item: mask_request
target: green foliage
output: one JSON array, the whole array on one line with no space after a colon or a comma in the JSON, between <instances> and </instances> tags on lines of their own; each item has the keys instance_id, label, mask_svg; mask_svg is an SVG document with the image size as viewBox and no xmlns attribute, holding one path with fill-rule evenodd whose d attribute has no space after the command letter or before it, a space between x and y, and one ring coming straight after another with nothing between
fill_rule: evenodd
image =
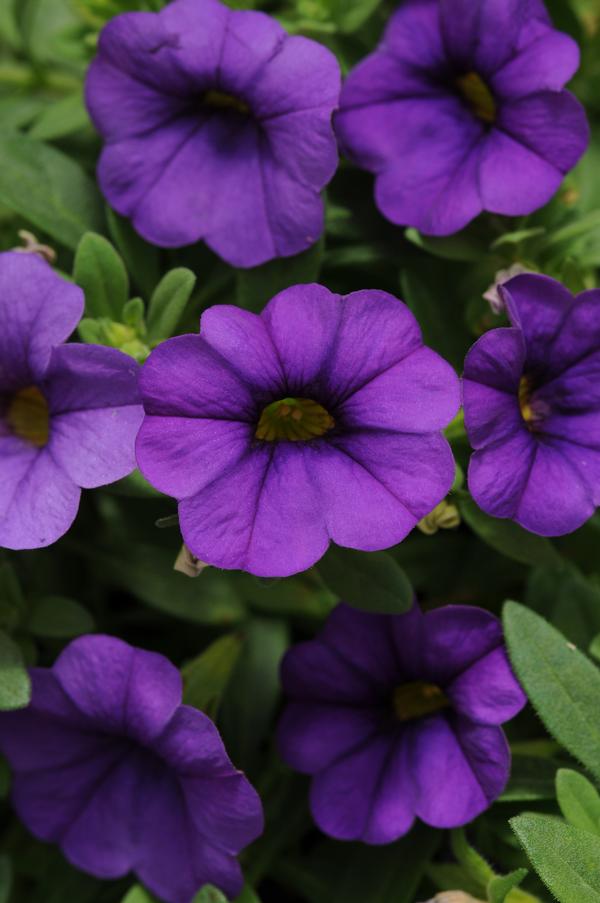
<instances>
[{"instance_id":1,"label":"green foliage","mask_svg":"<svg viewBox=\"0 0 600 903\"><path fill-rule=\"evenodd\" d=\"M0 136L0 155L2 162L0 169L0 202L68 248L75 249L85 232L102 230L103 226L102 206L98 190L92 180L74 160L52 147L18 133L7 133Z\"/></svg>"},{"instance_id":2,"label":"green foliage","mask_svg":"<svg viewBox=\"0 0 600 903\"><path fill-rule=\"evenodd\" d=\"M409 610L413 602L414 596L412 587L405 573L392 557L384 552L364 553L332 545L317 565L318 571L327 586L343 601L361 610L384 613L400 613Z\"/></svg>"},{"instance_id":3,"label":"green foliage","mask_svg":"<svg viewBox=\"0 0 600 903\"><path fill-rule=\"evenodd\" d=\"M184 702L202 710L215 721L217 716L221 699L237 662L243 646L243 639L241 633L232 633L221 636L210 645L198 656L181 668L184 685Z\"/></svg>"},{"instance_id":4,"label":"green foliage","mask_svg":"<svg viewBox=\"0 0 600 903\"><path fill-rule=\"evenodd\" d=\"M528 855L536 871L560 903L600 903L600 838L588 832L564 823L553 817L527 813L511 819L511 826Z\"/></svg>"},{"instance_id":5,"label":"green foliage","mask_svg":"<svg viewBox=\"0 0 600 903\"><path fill-rule=\"evenodd\" d=\"M521 868L503 876L495 876L490 879L487 888L487 898L490 903L517 903L517 898L515 894L511 893L523 880L527 874L527 869ZM520 894L519 899L525 903L526 898L533 903L535 898L525 894Z\"/></svg>"},{"instance_id":6,"label":"green foliage","mask_svg":"<svg viewBox=\"0 0 600 903\"><path fill-rule=\"evenodd\" d=\"M463 493L459 497L459 505L461 514L466 522L485 542L504 555L524 564L550 566L556 564L560 560L558 553L548 539L529 532L525 530L513 521L491 517L482 511L469 496Z\"/></svg>"},{"instance_id":7,"label":"green foliage","mask_svg":"<svg viewBox=\"0 0 600 903\"><path fill-rule=\"evenodd\" d=\"M259 312L272 297L288 286L301 283L312 283L318 280L323 254L323 241L318 241L306 251L293 257L276 259L261 266L250 269L238 270L236 274L236 303L241 307L254 312Z\"/></svg>"},{"instance_id":8,"label":"green foliage","mask_svg":"<svg viewBox=\"0 0 600 903\"><path fill-rule=\"evenodd\" d=\"M26 624L28 631L35 636L46 638L69 638L88 633L93 632L95 628L94 620L88 611L81 604L70 598L59 596L46 596L39 599L32 604Z\"/></svg>"},{"instance_id":9,"label":"green foliage","mask_svg":"<svg viewBox=\"0 0 600 903\"><path fill-rule=\"evenodd\" d=\"M196 278L195 274L186 268L177 268L168 272L159 283L153 293L149 304L147 322L147 331L148 341L152 344L157 343L174 334L179 321L194 289Z\"/></svg>"},{"instance_id":10,"label":"green foliage","mask_svg":"<svg viewBox=\"0 0 600 903\"><path fill-rule=\"evenodd\" d=\"M556 781L556 793L559 806L565 819L574 826L600 835L600 796L592 784L582 775L570 769L562 769L557 772Z\"/></svg>"},{"instance_id":11,"label":"green foliage","mask_svg":"<svg viewBox=\"0 0 600 903\"><path fill-rule=\"evenodd\" d=\"M0 711L12 710L22 708L29 703L31 692L30 680L19 647L9 635L0 630Z\"/></svg>"},{"instance_id":12,"label":"green foliage","mask_svg":"<svg viewBox=\"0 0 600 903\"><path fill-rule=\"evenodd\" d=\"M597 704L600 697L600 671L555 629L537 614L514 602L507 602L503 615L505 634L511 662L529 698L549 732L600 780L600 709Z\"/></svg>"},{"instance_id":13,"label":"green foliage","mask_svg":"<svg viewBox=\"0 0 600 903\"><path fill-rule=\"evenodd\" d=\"M86 317L104 317L115 320L120 319L125 304L129 296L129 279L123 261L105 237L91 232L83 236L77 248L73 272L74 281L84 290L86 302Z\"/></svg>"}]
</instances>

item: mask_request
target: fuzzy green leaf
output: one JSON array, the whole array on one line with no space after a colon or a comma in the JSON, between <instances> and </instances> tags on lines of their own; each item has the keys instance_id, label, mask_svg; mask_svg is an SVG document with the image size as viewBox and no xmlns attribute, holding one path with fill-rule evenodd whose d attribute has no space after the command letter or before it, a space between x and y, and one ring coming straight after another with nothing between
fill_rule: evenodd
<instances>
[{"instance_id":1,"label":"fuzzy green leaf","mask_svg":"<svg viewBox=\"0 0 600 903\"><path fill-rule=\"evenodd\" d=\"M529 698L549 732L600 780L600 710L598 703L600 696L600 671L559 632L538 615L518 603L506 602L503 614L505 634L511 662Z\"/></svg>"},{"instance_id":2,"label":"fuzzy green leaf","mask_svg":"<svg viewBox=\"0 0 600 903\"><path fill-rule=\"evenodd\" d=\"M578 828L584 829L600 835L600 796L594 786L582 775L570 769L559 769L556 778L556 790L557 798L562 814L568 822Z\"/></svg>"},{"instance_id":3,"label":"fuzzy green leaf","mask_svg":"<svg viewBox=\"0 0 600 903\"><path fill-rule=\"evenodd\" d=\"M18 646L6 632L0 631L0 711L12 710L22 708L28 705L31 695L31 686L29 676L24 664L22 655Z\"/></svg>"},{"instance_id":4,"label":"fuzzy green leaf","mask_svg":"<svg viewBox=\"0 0 600 903\"><path fill-rule=\"evenodd\" d=\"M528 532L513 521L495 518L483 512L469 496L461 494L459 501L460 511L465 521L482 540L502 554L526 565L553 565L560 561L559 554L547 538Z\"/></svg>"},{"instance_id":5,"label":"fuzzy green leaf","mask_svg":"<svg viewBox=\"0 0 600 903\"><path fill-rule=\"evenodd\" d=\"M600 838L588 832L564 823L553 817L530 813L526 813L510 820L510 824L528 855L537 873L560 903L600 903Z\"/></svg>"},{"instance_id":6,"label":"fuzzy green leaf","mask_svg":"<svg viewBox=\"0 0 600 903\"><path fill-rule=\"evenodd\" d=\"M100 235L90 232L84 235L77 248L74 265L73 276L75 281L84 290L86 303L85 312L88 317L107 317L116 321L120 320L123 308L129 297L129 279L122 259L107 239Z\"/></svg>"},{"instance_id":7,"label":"fuzzy green leaf","mask_svg":"<svg viewBox=\"0 0 600 903\"><path fill-rule=\"evenodd\" d=\"M167 273L158 284L150 300L147 321L147 336L150 343L156 343L173 335L187 303L190 298L196 283L196 276L191 270L184 268L176 268Z\"/></svg>"}]
</instances>

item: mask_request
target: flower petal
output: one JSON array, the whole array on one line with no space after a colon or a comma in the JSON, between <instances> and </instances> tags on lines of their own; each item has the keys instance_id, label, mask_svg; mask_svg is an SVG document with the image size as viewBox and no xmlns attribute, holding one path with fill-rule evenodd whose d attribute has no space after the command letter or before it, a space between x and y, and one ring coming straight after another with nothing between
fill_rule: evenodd
<instances>
[{"instance_id":1,"label":"flower petal","mask_svg":"<svg viewBox=\"0 0 600 903\"><path fill-rule=\"evenodd\" d=\"M75 328L83 313L84 299L82 290L59 276L46 262L36 255L13 252L0 253L0 319L2 326L0 333L0 391L9 392L40 382L48 366L53 347L65 341Z\"/></svg>"},{"instance_id":2,"label":"flower petal","mask_svg":"<svg viewBox=\"0 0 600 903\"><path fill-rule=\"evenodd\" d=\"M2 478L0 484L0 546L19 550L45 547L55 542L68 531L77 514L81 491L53 458L48 447L39 449L9 437L1 437L0 444L2 451Z\"/></svg>"},{"instance_id":3,"label":"flower petal","mask_svg":"<svg viewBox=\"0 0 600 903\"><path fill-rule=\"evenodd\" d=\"M310 793L311 810L316 823L328 835L341 840L357 840L363 837L368 828L373 803L383 771L394 746L394 740L385 734L366 741L362 745L317 774L312 781Z\"/></svg>"},{"instance_id":4,"label":"flower petal","mask_svg":"<svg viewBox=\"0 0 600 903\"><path fill-rule=\"evenodd\" d=\"M216 726L203 712L186 705L181 705L177 709L162 733L154 743L155 752L177 772L191 778L216 778L237 774L228 756Z\"/></svg>"},{"instance_id":5,"label":"flower petal","mask_svg":"<svg viewBox=\"0 0 600 903\"><path fill-rule=\"evenodd\" d=\"M499 727L475 725L465 719L455 718L450 721L445 716L434 716L422 720L414 736L412 748L412 771L416 786L416 815L430 825L437 828L456 827L467 823L484 811L503 790L509 774L510 755L503 732Z\"/></svg>"},{"instance_id":6,"label":"flower petal","mask_svg":"<svg viewBox=\"0 0 600 903\"><path fill-rule=\"evenodd\" d=\"M399 666L390 632L392 618L387 615L382 615L361 611L341 602L331 612L320 634L320 640L350 662L356 668L365 672L365 676L380 683L386 695L399 677ZM365 644L365 638L368 634L369 642Z\"/></svg>"},{"instance_id":7,"label":"flower petal","mask_svg":"<svg viewBox=\"0 0 600 903\"><path fill-rule=\"evenodd\" d=\"M369 736L374 736L381 724L381 715L376 709L346 705L320 704L312 702L291 702L286 705L278 726L278 746L281 756L290 767L305 774L316 774L348 754L350 750L363 744Z\"/></svg>"},{"instance_id":8,"label":"flower petal","mask_svg":"<svg viewBox=\"0 0 600 903\"><path fill-rule=\"evenodd\" d=\"M202 560L223 568L240 568L260 576L286 576L309 568L323 555L328 543L321 503L307 469L313 457L303 443L265 443L251 448L237 466L234 480L229 472L219 476L196 495L182 501L179 508L181 529L186 543L193 553Z\"/></svg>"},{"instance_id":9,"label":"flower petal","mask_svg":"<svg viewBox=\"0 0 600 903\"><path fill-rule=\"evenodd\" d=\"M366 844L387 844L406 834L413 825L415 818L415 788L410 765L413 738L418 730L418 725L405 725L393 746L380 774L379 783L373 798L369 817L362 839Z\"/></svg>"},{"instance_id":10,"label":"flower petal","mask_svg":"<svg viewBox=\"0 0 600 903\"><path fill-rule=\"evenodd\" d=\"M378 707L381 702L381 687L379 681L367 672L357 667L348 659L342 656L318 639L298 644L286 653L282 663L281 678L285 692L292 700L360 706L369 703Z\"/></svg>"},{"instance_id":11,"label":"flower petal","mask_svg":"<svg viewBox=\"0 0 600 903\"><path fill-rule=\"evenodd\" d=\"M480 724L498 725L513 718L524 706L527 699L512 671L504 648L497 647L483 657L479 658L457 677L452 682L446 689L446 693L460 715Z\"/></svg>"},{"instance_id":12,"label":"flower petal","mask_svg":"<svg viewBox=\"0 0 600 903\"><path fill-rule=\"evenodd\" d=\"M558 282L544 275L532 274L522 274L511 279L501 287L500 292L507 306L511 320L522 332L525 340L527 365L534 368L535 374L543 374L550 370L549 356L549 346L558 336L570 319L576 301L567 289Z\"/></svg>"},{"instance_id":13,"label":"flower petal","mask_svg":"<svg viewBox=\"0 0 600 903\"><path fill-rule=\"evenodd\" d=\"M578 69L580 56L579 48L575 40L569 36L553 29L548 28L496 71L491 80L491 86L495 94L507 98L521 97L542 91L559 91L568 82Z\"/></svg>"},{"instance_id":14,"label":"flower petal","mask_svg":"<svg viewBox=\"0 0 600 903\"><path fill-rule=\"evenodd\" d=\"M262 833L264 825L260 798L243 773L239 772L214 778L194 777L181 777L181 787L185 796L191 820L199 834L208 842L226 853L235 854L252 842Z\"/></svg>"},{"instance_id":15,"label":"flower petal","mask_svg":"<svg viewBox=\"0 0 600 903\"><path fill-rule=\"evenodd\" d=\"M162 731L181 701L182 686L179 672L164 656L132 647L120 639L99 635L89 635L74 640L63 651L55 663L53 670L64 690L80 711L100 730L121 732L144 743L154 738Z\"/></svg>"},{"instance_id":16,"label":"flower petal","mask_svg":"<svg viewBox=\"0 0 600 903\"><path fill-rule=\"evenodd\" d=\"M473 498L482 510L496 517L515 518L536 455L537 443L529 430L523 428L506 438L475 451L471 456L468 471L468 485Z\"/></svg>"}]
</instances>

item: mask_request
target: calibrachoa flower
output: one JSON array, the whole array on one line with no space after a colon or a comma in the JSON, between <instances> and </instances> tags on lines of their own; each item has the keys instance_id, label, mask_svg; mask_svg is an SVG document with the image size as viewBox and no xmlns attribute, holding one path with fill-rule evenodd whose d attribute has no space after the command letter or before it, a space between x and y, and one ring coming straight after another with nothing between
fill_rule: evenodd
<instances>
[{"instance_id":1,"label":"calibrachoa flower","mask_svg":"<svg viewBox=\"0 0 600 903\"><path fill-rule=\"evenodd\" d=\"M308 568L324 554L329 542L369 551L397 544L447 493L453 481L454 465L450 448L441 433L460 405L457 378L451 367L433 351L423 346L418 324L409 309L395 297L380 291L359 291L342 298L315 284L288 288L271 300L260 316L225 304L208 309L202 316L200 335L176 336L154 350L143 368L140 383L146 415L137 442L138 464L149 481L160 490L178 499L181 528L186 545L202 561L224 568L240 568L262 576L284 576Z\"/></svg>"},{"instance_id":2,"label":"calibrachoa flower","mask_svg":"<svg viewBox=\"0 0 600 903\"><path fill-rule=\"evenodd\" d=\"M0 546L16 549L42 547L53 543L69 529L77 513L82 488L99 487L123 477L135 468L134 442L143 414L137 387L138 365L129 357L114 349L90 345L63 344L77 325L83 313L84 301L82 290L57 275L48 264L36 256L9 252L0 255L0 478Z\"/></svg>"},{"instance_id":3,"label":"calibrachoa flower","mask_svg":"<svg viewBox=\"0 0 600 903\"><path fill-rule=\"evenodd\" d=\"M465 360L464 385L465 426L474 451L470 462L468 480L471 493L481 509L497 517L511 518L534 533L552 536L571 532L583 524L600 504L600 290L587 291L575 297L559 283L543 275L526 274L514 278L499 288L513 326L489 331L474 344Z\"/></svg>"},{"instance_id":4,"label":"calibrachoa flower","mask_svg":"<svg viewBox=\"0 0 600 903\"><path fill-rule=\"evenodd\" d=\"M583 108L570 93L561 89L578 68L579 52L575 41L554 29L541 1L532 0L407 0L393 15L380 46L351 72L343 89L335 126L343 149L358 164L376 174L375 199L382 213L394 223L413 226L428 234L443 235L458 231L483 210L509 215L528 214L547 202L587 147L588 127Z\"/></svg>"},{"instance_id":5,"label":"calibrachoa flower","mask_svg":"<svg viewBox=\"0 0 600 903\"><path fill-rule=\"evenodd\" d=\"M105 140L98 171L99 183L110 204L120 213L132 218L138 233L159 246L179 246L201 240L234 266L251 267L273 258L296 254L314 243L323 230L323 205L319 193L332 177L337 165L337 146L330 119L339 99L340 73L336 57L323 46L302 36L289 36L273 18L256 11L233 11L217 0L176 0L158 13L124 13L107 24L100 37L97 56L88 73L86 88L87 104L94 123Z\"/></svg>"},{"instance_id":6,"label":"calibrachoa flower","mask_svg":"<svg viewBox=\"0 0 600 903\"><path fill-rule=\"evenodd\" d=\"M508 664L499 620L476 606L447 606L423 615L417 604L405 615L380 615L360 612L341 603L332 613L318 637L289 650L282 666L283 689L289 698L278 729L280 754L293 769L312 775L311 808L316 823L326 833L339 839L381 844L393 841L410 830L416 817L437 828L461 826L486 810L502 791L509 775L510 753L501 725L520 711L526 700Z\"/></svg>"},{"instance_id":7,"label":"calibrachoa flower","mask_svg":"<svg viewBox=\"0 0 600 903\"><path fill-rule=\"evenodd\" d=\"M58 843L67 859L77 867L100 878L117 878L133 870L143 883L168 903L189 903L198 887L211 882L233 897L241 890L242 878L236 854L260 834L263 822L260 799L248 781L230 762L216 727L204 713L181 703L181 680L178 670L163 656L132 647L120 639L104 636L86 636L73 641L61 654L52 668L32 668L33 700L28 708L0 715L0 748L13 768L12 799L18 815L32 833L42 840Z\"/></svg>"}]
</instances>

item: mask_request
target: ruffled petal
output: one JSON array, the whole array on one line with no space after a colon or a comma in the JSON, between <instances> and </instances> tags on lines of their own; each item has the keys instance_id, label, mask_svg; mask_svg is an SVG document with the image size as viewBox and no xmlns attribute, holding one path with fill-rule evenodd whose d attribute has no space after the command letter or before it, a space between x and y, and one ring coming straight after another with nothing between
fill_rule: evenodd
<instances>
[{"instance_id":1,"label":"ruffled petal","mask_svg":"<svg viewBox=\"0 0 600 903\"><path fill-rule=\"evenodd\" d=\"M499 727L475 725L465 719L455 718L451 721L443 716L433 716L421 721L413 739L411 764L416 796L416 815L430 825L437 828L456 827L465 824L487 809L504 788L509 774L510 755L503 732Z\"/></svg>"},{"instance_id":2,"label":"ruffled petal","mask_svg":"<svg viewBox=\"0 0 600 903\"><path fill-rule=\"evenodd\" d=\"M446 689L446 693L460 715L480 724L499 725L511 719L523 708L527 699L512 671L504 648L497 647L483 657L479 658L454 680Z\"/></svg>"},{"instance_id":3,"label":"ruffled petal","mask_svg":"<svg viewBox=\"0 0 600 903\"><path fill-rule=\"evenodd\" d=\"M321 503L307 468L313 456L304 443L266 442L251 448L237 466L234 480L229 472L218 477L196 495L181 501L179 508L181 529L186 543L196 556L202 560L223 568L239 568L261 576L286 576L306 569L316 562L326 550L329 541L324 522Z\"/></svg>"},{"instance_id":4,"label":"ruffled petal","mask_svg":"<svg viewBox=\"0 0 600 903\"><path fill-rule=\"evenodd\" d=\"M120 639L99 635L80 637L70 643L56 661L53 670L63 689L77 707L99 730L116 731L146 744L162 731L181 701L182 686L179 672L164 656L132 647Z\"/></svg>"},{"instance_id":5,"label":"ruffled petal","mask_svg":"<svg viewBox=\"0 0 600 903\"><path fill-rule=\"evenodd\" d=\"M526 429L520 410L517 393L510 393L465 378L463 382L463 399L465 414L465 424L470 444L475 449L483 448L494 443L504 442L520 430Z\"/></svg>"},{"instance_id":6,"label":"ruffled petal","mask_svg":"<svg viewBox=\"0 0 600 903\"><path fill-rule=\"evenodd\" d=\"M304 774L316 774L348 754L350 750L364 744L368 737L374 736L381 725L381 713L375 709L312 702L291 702L286 705L278 726L278 747L281 756L290 767Z\"/></svg>"},{"instance_id":7,"label":"ruffled petal","mask_svg":"<svg viewBox=\"0 0 600 903\"><path fill-rule=\"evenodd\" d=\"M183 335L167 340L154 349L141 371L139 384L145 410L148 415L186 417L248 422L254 422L256 413L256 402L250 389L236 373L229 362L223 359L201 336Z\"/></svg>"},{"instance_id":8,"label":"ruffled petal","mask_svg":"<svg viewBox=\"0 0 600 903\"><path fill-rule=\"evenodd\" d=\"M92 488L110 483L127 475L135 468L134 442L143 417L143 410L137 384L139 367L130 357L114 349L97 346L69 344L55 350L44 385L51 413L51 431L49 449L55 460L75 483L84 488Z\"/></svg>"},{"instance_id":9,"label":"ruffled petal","mask_svg":"<svg viewBox=\"0 0 600 903\"><path fill-rule=\"evenodd\" d=\"M381 705L381 687L378 680L362 669L355 667L351 661L323 643L319 639L298 644L288 651L283 660L281 671L282 684L285 692L292 700L360 706L369 703L376 706Z\"/></svg>"},{"instance_id":10,"label":"ruffled petal","mask_svg":"<svg viewBox=\"0 0 600 903\"><path fill-rule=\"evenodd\" d=\"M511 320L522 332L525 340L527 368L532 369L535 375L542 376L552 371L550 348L570 319L575 303L573 295L559 282L543 275L533 274L522 274L510 280L501 287L500 292L506 304ZM563 366L561 361L554 366Z\"/></svg>"},{"instance_id":11,"label":"ruffled petal","mask_svg":"<svg viewBox=\"0 0 600 903\"><path fill-rule=\"evenodd\" d=\"M44 261L36 255L13 252L0 253L0 320L2 327L0 334L0 390L7 393L40 382L48 366L53 348L66 340L75 328L83 313L84 297L80 288L62 278Z\"/></svg>"},{"instance_id":12,"label":"ruffled petal","mask_svg":"<svg viewBox=\"0 0 600 903\"><path fill-rule=\"evenodd\" d=\"M55 542L68 531L77 514L81 490L57 463L51 453L49 446L39 449L11 437L1 437L0 442L2 453L2 464L0 482L0 546L16 550L46 547Z\"/></svg>"},{"instance_id":13,"label":"ruffled petal","mask_svg":"<svg viewBox=\"0 0 600 903\"><path fill-rule=\"evenodd\" d=\"M507 98L515 98L542 91L559 91L568 82L578 69L580 56L579 48L576 42L569 36L548 27L515 56L507 61L502 68L495 72L491 80L491 86L495 94Z\"/></svg>"},{"instance_id":14,"label":"ruffled petal","mask_svg":"<svg viewBox=\"0 0 600 903\"><path fill-rule=\"evenodd\" d=\"M334 609L329 616L320 634L320 641L329 646L359 670L363 670L372 680L380 683L385 695L398 678L399 668L390 632L392 618L387 615L380 615L362 611L340 602Z\"/></svg>"},{"instance_id":15,"label":"ruffled petal","mask_svg":"<svg viewBox=\"0 0 600 903\"><path fill-rule=\"evenodd\" d=\"M326 454L315 455L311 470L313 479L319 488L319 494L330 537L340 545L370 551L389 547L401 541L413 527L445 497L454 480L454 461L446 440L439 434L410 435L385 432L357 433L331 438ZM351 494L346 490L348 485L354 486Z\"/></svg>"},{"instance_id":16,"label":"ruffled petal","mask_svg":"<svg viewBox=\"0 0 600 903\"><path fill-rule=\"evenodd\" d=\"M186 705L181 705L177 709L161 735L156 739L153 745L155 752L177 772L188 777L217 778L237 774L228 756L216 726L203 712Z\"/></svg>"},{"instance_id":17,"label":"ruffled petal","mask_svg":"<svg viewBox=\"0 0 600 903\"><path fill-rule=\"evenodd\" d=\"M357 840L362 838L368 829L373 804L383 772L394 747L394 739L384 734L367 741L362 745L313 777L310 793L311 810L316 823L326 834L341 840Z\"/></svg>"},{"instance_id":18,"label":"ruffled petal","mask_svg":"<svg viewBox=\"0 0 600 903\"><path fill-rule=\"evenodd\" d=\"M264 825L260 798L243 773L237 773L216 778L208 778L185 777L181 779L181 787L185 797L191 820L196 830L208 842L226 853L235 854L252 842L262 833Z\"/></svg>"},{"instance_id":19,"label":"ruffled petal","mask_svg":"<svg viewBox=\"0 0 600 903\"><path fill-rule=\"evenodd\" d=\"M194 495L223 475L230 475L238 463L245 455L253 440L253 427L249 424L226 420L203 419L188 417L171 417L146 415L136 440L136 454L139 468L149 482L160 491L179 499Z\"/></svg>"},{"instance_id":20,"label":"ruffled petal","mask_svg":"<svg viewBox=\"0 0 600 903\"><path fill-rule=\"evenodd\" d=\"M375 377L356 391L342 406L342 416L345 424L351 429L379 429L410 433L425 433L445 428L458 411L460 404L459 382L452 367L430 348L422 347L397 364Z\"/></svg>"},{"instance_id":21,"label":"ruffled petal","mask_svg":"<svg viewBox=\"0 0 600 903\"><path fill-rule=\"evenodd\" d=\"M483 447L471 455L468 471L468 485L473 498L482 510L496 517L503 517L515 519L522 495L525 489L536 454L537 444L530 431L523 427L510 436L495 443Z\"/></svg>"},{"instance_id":22,"label":"ruffled petal","mask_svg":"<svg viewBox=\"0 0 600 903\"><path fill-rule=\"evenodd\" d=\"M380 774L378 785L373 797L370 813L362 839L366 844L387 844L406 834L414 824L416 795L411 768L411 748L414 736L418 729L417 725L405 725L392 747Z\"/></svg>"}]
</instances>

